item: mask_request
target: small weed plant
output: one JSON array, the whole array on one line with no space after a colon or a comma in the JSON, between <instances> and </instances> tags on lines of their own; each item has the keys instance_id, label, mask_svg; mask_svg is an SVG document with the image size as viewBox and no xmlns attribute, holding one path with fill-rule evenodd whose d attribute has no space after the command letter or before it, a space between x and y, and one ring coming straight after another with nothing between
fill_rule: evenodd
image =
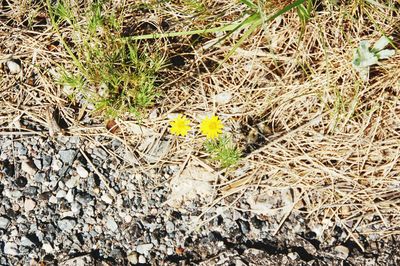
<instances>
[{"instance_id":1,"label":"small weed plant","mask_svg":"<svg viewBox=\"0 0 400 266\"><path fill-rule=\"evenodd\" d=\"M114 118L129 112L136 115L140 114L141 109L151 106L157 95L155 85L158 71L163 67L164 61L160 55L150 52L150 48L128 40L122 37L122 19L112 11L106 9L106 1L97 0L89 6L71 6L68 0L59 0L55 6L48 0L47 3L53 26L60 35L61 42L73 61L75 67L73 71L62 68L60 82L71 90L71 99L76 99L79 94L87 101L95 105L95 111L105 114L106 118ZM60 31L60 27L72 29L68 36Z\"/></svg>"},{"instance_id":2,"label":"small weed plant","mask_svg":"<svg viewBox=\"0 0 400 266\"><path fill-rule=\"evenodd\" d=\"M239 160L241 156L241 152L236 146L230 137L224 134L223 133L223 125L221 121L218 116L212 115L214 116L206 117L201 121L199 128L201 133L206 137L206 141L203 144L205 151L209 154L212 161L216 162L223 168L227 168L235 165ZM179 114L176 118L170 121L170 133L177 136L187 136L188 132L192 129L190 126L191 121L184 116Z\"/></svg>"}]
</instances>

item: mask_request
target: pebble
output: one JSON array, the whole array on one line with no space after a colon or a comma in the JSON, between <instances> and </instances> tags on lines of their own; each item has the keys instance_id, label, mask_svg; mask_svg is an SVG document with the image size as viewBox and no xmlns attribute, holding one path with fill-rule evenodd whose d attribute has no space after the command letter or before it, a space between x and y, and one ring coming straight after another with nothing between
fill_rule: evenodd
<instances>
[{"instance_id":1,"label":"pebble","mask_svg":"<svg viewBox=\"0 0 400 266\"><path fill-rule=\"evenodd\" d=\"M110 230L114 232L118 230L118 227L117 223L116 223L114 218L110 216L109 216L105 219L107 219L106 224L107 228Z\"/></svg>"},{"instance_id":2,"label":"pebble","mask_svg":"<svg viewBox=\"0 0 400 266\"><path fill-rule=\"evenodd\" d=\"M102 195L101 198L104 202L108 204L112 204L113 200L111 196L110 195L105 193L105 194Z\"/></svg>"},{"instance_id":3,"label":"pebble","mask_svg":"<svg viewBox=\"0 0 400 266\"><path fill-rule=\"evenodd\" d=\"M59 151L60 159L63 162L68 165L71 165L73 162L76 154L75 150L70 149L68 150L63 150Z\"/></svg>"},{"instance_id":4,"label":"pebble","mask_svg":"<svg viewBox=\"0 0 400 266\"><path fill-rule=\"evenodd\" d=\"M140 255L139 258L139 263L141 264L145 264L146 262L146 258L142 255Z\"/></svg>"},{"instance_id":5,"label":"pebble","mask_svg":"<svg viewBox=\"0 0 400 266\"><path fill-rule=\"evenodd\" d=\"M25 200L24 205L24 209L26 212L30 212L31 211L35 208L36 204L37 203L33 200L28 198L28 199Z\"/></svg>"},{"instance_id":6,"label":"pebble","mask_svg":"<svg viewBox=\"0 0 400 266\"><path fill-rule=\"evenodd\" d=\"M71 176L71 178L65 182L65 184L69 189L70 187L70 189L75 187L79 185L80 177L77 175L73 176Z\"/></svg>"},{"instance_id":7,"label":"pebble","mask_svg":"<svg viewBox=\"0 0 400 266\"><path fill-rule=\"evenodd\" d=\"M66 195L67 194L66 191L62 190L59 190L56 195L57 198L64 198Z\"/></svg>"},{"instance_id":8,"label":"pebble","mask_svg":"<svg viewBox=\"0 0 400 266\"><path fill-rule=\"evenodd\" d=\"M30 247L35 245L31 240L24 236L23 236L20 241L20 244L21 246Z\"/></svg>"},{"instance_id":9,"label":"pebble","mask_svg":"<svg viewBox=\"0 0 400 266\"><path fill-rule=\"evenodd\" d=\"M59 160L52 160L51 166L52 170L57 171L58 171L63 167L63 163Z\"/></svg>"},{"instance_id":10,"label":"pebble","mask_svg":"<svg viewBox=\"0 0 400 266\"><path fill-rule=\"evenodd\" d=\"M74 195L72 189L69 189L66 195L65 194L65 199L70 203L72 203L74 200Z\"/></svg>"},{"instance_id":11,"label":"pebble","mask_svg":"<svg viewBox=\"0 0 400 266\"><path fill-rule=\"evenodd\" d=\"M10 74L17 74L21 72L21 66L16 62L12 60L8 60L10 61L6 61L8 62L6 63L8 68L10 72Z\"/></svg>"},{"instance_id":12,"label":"pebble","mask_svg":"<svg viewBox=\"0 0 400 266\"><path fill-rule=\"evenodd\" d=\"M79 164L76 168L77 174L82 178L87 178L89 175L88 171L82 166L80 165Z\"/></svg>"},{"instance_id":13,"label":"pebble","mask_svg":"<svg viewBox=\"0 0 400 266\"><path fill-rule=\"evenodd\" d=\"M26 186L28 182L26 178L22 176L18 177L15 181L15 183L18 187L22 188Z\"/></svg>"},{"instance_id":14,"label":"pebble","mask_svg":"<svg viewBox=\"0 0 400 266\"><path fill-rule=\"evenodd\" d=\"M9 225L11 221L7 217L1 216L0 217L0 229L4 229L3 230L7 229L7 228Z\"/></svg>"},{"instance_id":15,"label":"pebble","mask_svg":"<svg viewBox=\"0 0 400 266\"><path fill-rule=\"evenodd\" d=\"M136 252L134 252L130 253L127 257L128 261L132 264L134 264L134 265L138 263L138 256Z\"/></svg>"},{"instance_id":16,"label":"pebble","mask_svg":"<svg viewBox=\"0 0 400 266\"><path fill-rule=\"evenodd\" d=\"M49 254L53 253L54 250L51 244L49 243L43 243L42 248L45 252Z\"/></svg>"},{"instance_id":17,"label":"pebble","mask_svg":"<svg viewBox=\"0 0 400 266\"><path fill-rule=\"evenodd\" d=\"M6 242L4 246L4 254L9 255L10 255L14 256L19 255L19 251L18 247L15 243L11 242Z\"/></svg>"},{"instance_id":18,"label":"pebble","mask_svg":"<svg viewBox=\"0 0 400 266\"><path fill-rule=\"evenodd\" d=\"M153 244L149 243L150 244L142 244L137 246L136 251L140 254L148 254L149 251L153 248Z\"/></svg>"},{"instance_id":19,"label":"pebble","mask_svg":"<svg viewBox=\"0 0 400 266\"><path fill-rule=\"evenodd\" d=\"M33 165L31 162L32 161L23 161L21 164L21 170L27 173L28 175L33 176L34 176L37 170Z\"/></svg>"},{"instance_id":20,"label":"pebble","mask_svg":"<svg viewBox=\"0 0 400 266\"><path fill-rule=\"evenodd\" d=\"M166 229L167 233L171 234L172 233L174 232L175 228L175 226L173 222L169 221L167 221L166 224Z\"/></svg>"},{"instance_id":21,"label":"pebble","mask_svg":"<svg viewBox=\"0 0 400 266\"><path fill-rule=\"evenodd\" d=\"M61 220L58 220L57 224L60 230L65 231L71 231L76 225L76 221L74 219L70 218L65 218Z\"/></svg>"},{"instance_id":22,"label":"pebble","mask_svg":"<svg viewBox=\"0 0 400 266\"><path fill-rule=\"evenodd\" d=\"M340 245L338 247L337 245L334 249L337 255L337 257L338 257L343 260L347 259L347 258L349 255L349 249L347 247Z\"/></svg>"}]
</instances>

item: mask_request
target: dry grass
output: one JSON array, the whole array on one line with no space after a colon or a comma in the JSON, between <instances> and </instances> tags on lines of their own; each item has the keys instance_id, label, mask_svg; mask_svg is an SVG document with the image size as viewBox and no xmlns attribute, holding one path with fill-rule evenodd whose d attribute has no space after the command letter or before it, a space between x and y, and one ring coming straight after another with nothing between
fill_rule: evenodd
<instances>
[{"instance_id":1,"label":"dry grass","mask_svg":"<svg viewBox=\"0 0 400 266\"><path fill-rule=\"evenodd\" d=\"M378 40L383 32L395 37L394 43L399 47L400 12L390 10L361 1L356 1L352 4L342 4L337 7L328 6L323 10L314 13L301 39L298 38L301 26L296 14L292 12L269 24L248 39L227 62L217 69L217 65L240 36L240 32L233 34L232 38L207 49L219 36L202 36L197 43L190 36L165 40L168 56L178 56L186 62L164 70L162 83L159 89L162 96L146 115L138 129L135 119L124 117L116 120L117 131L112 135L100 120L92 119L90 126L79 119L82 106L71 106L48 71L62 61L68 63L68 58L61 46L49 52L56 39L49 25L40 30L27 30L20 15L10 26L3 18L0 24L0 58L5 59L10 56L22 60L23 72L18 76L7 74L4 66L1 82L0 123L3 132L26 130L17 123L22 118L40 123L43 127L44 136L49 126L43 114L49 107L59 109L63 118L67 121L69 134L78 134L88 137L99 134L105 134L123 140L143 171L171 164L184 166L191 158L201 159L212 169L203 150L201 138L175 139L168 136L168 121L171 113L184 113L196 122L207 113L217 113L243 149L249 146L247 132L261 123L269 128L262 142L247 151L236 171L219 171L220 179L215 183L216 191L215 203L234 194L249 200L256 198L266 200L275 194L283 197L273 208L286 207L285 211L278 211L283 223L290 212L301 212L315 223L331 220L358 234L386 236L400 232L400 160L400 57L398 50L395 56L373 67L369 83L363 83L351 65L353 50L362 39ZM203 1L204 12L182 2L153 5L151 10L125 14L127 21L140 18L153 25L157 31L163 31L162 22L168 22L168 30L183 31L208 25L218 26L222 23L236 20L244 10L243 6L222 1ZM166 153L149 161L149 156L162 143L169 145ZM232 93L232 99L226 104L215 103L215 96L223 92ZM150 33L142 21L128 31ZM291 205L284 200L286 191L291 191ZM33 84L28 82L32 76Z\"/></svg>"}]
</instances>

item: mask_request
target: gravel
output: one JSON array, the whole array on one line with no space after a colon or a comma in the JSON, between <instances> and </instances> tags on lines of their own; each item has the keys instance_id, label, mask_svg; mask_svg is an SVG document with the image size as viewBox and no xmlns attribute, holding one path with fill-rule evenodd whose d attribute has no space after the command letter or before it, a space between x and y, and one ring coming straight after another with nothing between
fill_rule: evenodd
<instances>
[{"instance_id":1,"label":"gravel","mask_svg":"<svg viewBox=\"0 0 400 266\"><path fill-rule=\"evenodd\" d=\"M363 242L364 253L351 238L356 234L348 235L347 230L339 226L325 230L323 225L312 224L300 213L293 210L281 226L284 215L271 216L259 215L245 211L249 206L244 198L236 202L236 208L225 208L223 204L212 207L202 218L203 226L197 220L201 214L201 205L195 200L180 208L170 208L166 202L170 193L168 182L179 169L179 165L167 165L160 169L139 173L137 167L121 160L127 156L124 148L120 142L111 141L102 137L97 137L96 142L105 144L100 148L85 140L72 136L63 136L53 139L38 137L18 138L18 142L11 137L1 136L0 141L0 195L2 204L0 208L0 265L37 265L42 262L48 265L131 265L139 264L158 265L305 265L315 263L322 265L338 265L344 262L354 265L397 265L399 247L395 244L399 237L392 240L368 239ZM93 166L80 154L80 149L84 150L92 161ZM103 147L112 150L119 158L112 158ZM93 168L94 166L109 183L108 187ZM280 225L279 233L272 235ZM111 189L117 193L114 197Z\"/></svg>"}]
</instances>

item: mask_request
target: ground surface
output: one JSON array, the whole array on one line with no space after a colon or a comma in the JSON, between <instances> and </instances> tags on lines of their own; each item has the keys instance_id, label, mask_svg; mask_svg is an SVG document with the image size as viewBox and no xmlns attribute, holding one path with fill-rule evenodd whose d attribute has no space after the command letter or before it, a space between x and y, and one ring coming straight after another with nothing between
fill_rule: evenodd
<instances>
[{"instance_id":1,"label":"ground surface","mask_svg":"<svg viewBox=\"0 0 400 266\"><path fill-rule=\"evenodd\" d=\"M231 25L252 17L262 19L292 1L270 1L271 5L262 6L262 1L255 1L257 8L233 1L68 1L6 1L0 5L0 265L366 265L400 265L400 160L400 3L396 1L316 1L305 28L294 9L271 21L261 20L262 24L248 24L224 38L225 31L187 33L148 39L135 43L142 57L134 67L123 67L132 63L132 46L119 46L131 37L153 33L178 32ZM205 138L198 132L199 122L209 114L218 114L224 125L223 133L230 137L242 153L238 163L227 169L211 159L204 145ZM354 50L362 40L378 41L385 34L393 38L392 45L386 45L396 53L371 67L367 82L352 66ZM192 129L186 137L173 136L169 130L169 121L182 113L192 120ZM128 96L137 83L154 86L154 92ZM153 52L163 58L165 65L153 73ZM135 108L130 114L123 107L132 100ZM73 8L62 10L56 3L68 3ZM98 95L104 106L95 110ZM95 25L95 31L86 30L87 25Z\"/></svg>"}]
</instances>

